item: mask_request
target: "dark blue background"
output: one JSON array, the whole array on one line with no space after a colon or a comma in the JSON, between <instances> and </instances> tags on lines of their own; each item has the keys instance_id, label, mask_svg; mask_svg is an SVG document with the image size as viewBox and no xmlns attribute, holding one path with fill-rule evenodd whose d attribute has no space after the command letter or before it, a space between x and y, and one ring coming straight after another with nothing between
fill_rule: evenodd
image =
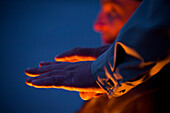
<instances>
[{"instance_id":1,"label":"dark blue background","mask_svg":"<svg viewBox=\"0 0 170 113\"><path fill-rule=\"evenodd\" d=\"M93 47L100 46L100 38L99 34L95 33L93 29L92 25L100 8L99 4L99 0L24 0L20 1L14 0L9 1L7 0L1 0L0 5L0 72L0 113L72 113L78 110L81 106L83 102L80 98L77 92L71 92L59 89L38 89L30 87L25 84L25 80L27 76L24 73L24 69L28 67L33 67L38 66L39 61L54 61L54 56L65 51L78 46L81 47Z\"/></svg>"}]
</instances>

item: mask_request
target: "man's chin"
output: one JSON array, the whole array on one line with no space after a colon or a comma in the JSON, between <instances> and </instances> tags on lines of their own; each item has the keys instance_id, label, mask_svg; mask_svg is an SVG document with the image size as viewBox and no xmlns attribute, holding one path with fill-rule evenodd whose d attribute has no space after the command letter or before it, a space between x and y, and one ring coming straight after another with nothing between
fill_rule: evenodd
<instances>
[{"instance_id":1,"label":"man's chin","mask_svg":"<svg viewBox=\"0 0 170 113\"><path fill-rule=\"evenodd\" d=\"M112 44L114 42L115 38L111 39L107 39L107 40L103 38L102 39L102 44L104 45L108 44Z\"/></svg>"},{"instance_id":2,"label":"man's chin","mask_svg":"<svg viewBox=\"0 0 170 113\"><path fill-rule=\"evenodd\" d=\"M106 34L101 34L101 38L102 42L103 45L108 44L112 44L114 41L116 37L114 36L113 36Z\"/></svg>"}]
</instances>

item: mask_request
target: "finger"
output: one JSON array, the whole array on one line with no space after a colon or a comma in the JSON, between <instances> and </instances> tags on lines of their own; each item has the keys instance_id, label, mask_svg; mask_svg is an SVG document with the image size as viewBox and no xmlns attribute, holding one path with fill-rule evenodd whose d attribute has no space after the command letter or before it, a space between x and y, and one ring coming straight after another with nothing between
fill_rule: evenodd
<instances>
[{"instance_id":1,"label":"finger","mask_svg":"<svg viewBox=\"0 0 170 113\"><path fill-rule=\"evenodd\" d=\"M47 72L51 69L46 67L48 66L44 67L32 68L29 68L25 69L25 74L28 76L32 77L36 77L43 73Z\"/></svg>"},{"instance_id":2,"label":"finger","mask_svg":"<svg viewBox=\"0 0 170 113\"><path fill-rule=\"evenodd\" d=\"M104 93L95 93L97 94L92 97L96 98L100 97L100 96Z\"/></svg>"},{"instance_id":3,"label":"finger","mask_svg":"<svg viewBox=\"0 0 170 113\"><path fill-rule=\"evenodd\" d=\"M89 100L94 97L95 98L96 98L102 95L102 93L90 92L79 92L80 97L84 100Z\"/></svg>"},{"instance_id":4,"label":"finger","mask_svg":"<svg viewBox=\"0 0 170 113\"><path fill-rule=\"evenodd\" d=\"M95 96L97 94L94 92L79 92L79 94L81 98L81 99L85 100L89 100Z\"/></svg>"},{"instance_id":5,"label":"finger","mask_svg":"<svg viewBox=\"0 0 170 113\"><path fill-rule=\"evenodd\" d=\"M89 56L96 57L96 55L95 55L97 51L97 49L95 48L85 48L77 47L73 49L72 49L61 54L57 56L56 57L60 58L72 56L76 55L79 56Z\"/></svg>"},{"instance_id":6,"label":"finger","mask_svg":"<svg viewBox=\"0 0 170 113\"><path fill-rule=\"evenodd\" d=\"M41 66L43 67L29 68L25 69L25 74L31 77L35 77L40 75L41 74L45 73L49 71L53 70L57 69L55 70L63 68L63 65L52 64L54 65Z\"/></svg>"},{"instance_id":7,"label":"finger","mask_svg":"<svg viewBox=\"0 0 170 113\"><path fill-rule=\"evenodd\" d=\"M83 48L77 47L68 51L65 52L55 57L56 62L57 61L66 62L71 62L86 61L93 61L106 51L111 45L107 45L103 46L96 48Z\"/></svg>"},{"instance_id":8,"label":"finger","mask_svg":"<svg viewBox=\"0 0 170 113\"><path fill-rule=\"evenodd\" d=\"M64 77L60 76L55 77L57 76L50 76L52 77L47 77L43 79L32 80L32 82L31 82L33 87L40 88L54 88L54 85L56 89L56 86L61 86L64 80Z\"/></svg>"},{"instance_id":9,"label":"finger","mask_svg":"<svg viewBox=\"0 0 170 113\"><path fill-rule=\"evenodd\" d=\"M46 73L45 73L38 75L40 76L34 77L28 77L26 80L27 83L31 83L33 79L34 80L43 79L47 77L53 76L56 75L54 76L59 75L64 75L66 73L63 71L54 70Z\"/></svg>"},{"instance_id":10,"label":"finger","mask_svg":"<svg viewBox=\"0 0 170 113\"><path fill-rule=\"evenodd\" d=\"M34 81L35 77L34 78L32 77L28 77L25 81L25 82L28 86L32 86L32 83L31 83L33 79Z\"/></svg>"},{"instance_id":11,"label":"finger","mask_svg":"<svg viewBox=\"0 0 170 113\"><path fill-rule=\"evenodd\" d=\"M55 56L58 58L62 58L76 55L79 55L80 51L82 51L82 48L77 47L75 48L70 50L62 53L62 54Z\"/></svg>"},{"instance_id":12,"label":"finger","mask_svg":"<svg viewBox=\"0 0 170 113\"><path fill-rule=\"evenodd\" d=\"M52 73L49 72L42 74L36 77L29 77L24 81L29 84L30 83L34 80L43 79L52 75L50 74Z\"/></svg>"},{"instance_id":13,"label":"finger","mask_svg":"<svg viewBox=\"0 0 170 113\"><path fill-rule=\"evenodd\" d=\"M29 77L27 78L26 78L25 82L27 83L31 83L32 81L33 80L37 78L35 77Z\"/></svg>"},{"instance_id":14,"label":"finger","mask_svg":"<svg viewBox=\"0 0 170 113\"><path fill-rule=\"evenodd\" d=\"M96 52L97 52L95 48L83 48L77 47L73 49L72 49L61 54L55 57L56 62L57 61L66 62L71 62L86 61L93 61L97 58L96 56Z\"/></svg>"},{"instance_id":15,"label":"finger","mask_svg":"<svg viewBox=\"0 0 170 113\"><path fill-rule=\"evenodd\" d=\"M42 66L50 65L57 64L57 62L47 61L41 61L39 64L40 68Z\"/></svg>"}]
</instances>

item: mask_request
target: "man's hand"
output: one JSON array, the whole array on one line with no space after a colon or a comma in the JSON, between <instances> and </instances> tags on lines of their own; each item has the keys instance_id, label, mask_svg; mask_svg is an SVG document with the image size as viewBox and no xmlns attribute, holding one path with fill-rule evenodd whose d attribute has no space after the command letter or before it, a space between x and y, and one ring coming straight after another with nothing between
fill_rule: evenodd
<instances>
[{"instance_id":1,"label":"man's hand","mask_svg":"<svg viewBox=\"0 0 170 113\"><path fill-rule=\"evenodd\" d=\"M92 75L91 74L91 66L92 62L88 61L89 62L78 62L74 63L64 62L42 62L39 64L43 64L45 65L40 67L34 68L27 68L25 71L26 74L31 77L26 79L26 81L27 85L32 86L38 88L60 88L65 89L70 91L87 92L92 92L95 94L100 93L104 93L103 89L100 88L95 81ZM50 63L50 65L46 65L49 63Z\"/></svg>"},{"instance_id":2,"label":"man's hand","mask_svg":"<svg viewBox=\"0 0 170 113\"><path fill-rule=\"evenodd\" d=\"M64 62L72 62L87 61L93 61L95 60L108 49L111 45L104 45L106 46L102 46L97 48L82 48L78 47L65 52L55 57L56 62L57 61Z\"/></svg>"},{"instance_id":3,"label":"man's hand","mask_svg":"<svg viewBox=\"0 0 170 113\"><path fill-rule=\"evenodd\" d=\"M82 61L93 61L96 59L107 50L110 46L111 45L106 45L96 48L75 48L61 54L55 57L56 62L40 62L39 64L40 68L34 68L26 69L25 72L30 77L26 79L26 84L37 88L60 88L73 91L78 91L80 96L83 100L88 100L92 98L92 97L96 97L100 96L100 94L104 93L103 89L100 88L96 83L92 75L91 74L91 63L93 62L79 62ZM76 63L68 63L70 62L78 62Z\"/></svg>"},{"instance_id":4,"label":"man's hand","mask_svg":"<svg viewBox=\"0 0 170 113\"><path fill-rule=\"evenodd\" d=\"M82 48L78 47L65 52L55 57L56 62L57 61L64 62L72 62L87 61L93 61L95 60L108 49L111 45L109 44L107 45L96 48ZM88 100L94 97L97 97L101 95L100 93L92 92L79 92L80 97L84 100ZM45 63L40 63L40 66L45 65L49 65L54 63L52 62L43 62Z\"/></svg>"},{"instance_id":5,"label":"man's hand","mask_svg":"<svg viewBox=\"0 0 170 113\"><path fill-rule=\"evenodd\" d=\"M96 48L82 48L78 47L65 52L55 57L56 62L57 61L64 62L72 62L87 61L93 61L95 60L108 49L111 45L109 44L107 45ZM84 100L88 100L94 97L97 97L101 95L99 93L91 92L79 92L80 97ZM48 65L53 63L51 62L52 63L45 62L47 63L40 63L40 66L46 64L44 65L48 64Z\"/></svg>"}]
</instances>

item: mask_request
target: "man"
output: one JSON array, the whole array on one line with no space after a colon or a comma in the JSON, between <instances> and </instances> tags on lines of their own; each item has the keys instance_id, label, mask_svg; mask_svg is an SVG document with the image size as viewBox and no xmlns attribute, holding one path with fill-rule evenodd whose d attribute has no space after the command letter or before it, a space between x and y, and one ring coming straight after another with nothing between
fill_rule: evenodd
<instances>
[{"instance_id":1,"label":"man","mask_svg":"<svg viewBox=\"0 0 170 113\"><path fill-rule=\"evenodd\" d=\"M102 38L103 44L112 44L117 36L119 32L123 26L127 21L139 5L142 2L138 0L101 0L101 9L99 13L95 23L94 26L95 31L99 32L100 33Z\"/></svg>"},{"instance_id":2,"label":"man","mask_svg":"<svg viewBox=\"0 0 170 113\"><path fill-rule=\"evenodd\" d=\"M107 93L110 98L113 96L119 96L123 95L123 99L117 102L120 104L125 103L121 106L112 106L117 109L107 111L123 112L132 111L131 107L127 107L130 102L137 99L144 90L139 91L135 94L134 90L137 86L151 77L156 75L160 73L163 69L169 62L169 30L170 26L168 12L169 4L169 0L161 0L163 1L155 0L145 0L127 23L123 28L116 39L114 43L105 53L101 55L104 50L103 48L93 48L83 50L87 51L92 54L87 57L87 53L83 52L78 48L74 49L76 54L70 59L73 61L80 59L84 55L88 60L96 58L98 59L93 62L82 62L72 63L64 62L66 63L56 62L44 62L39 64L43 67L37 68L30 68L25 70L26 74L33 77L26 80L27 84L36 87L44 87L42 88L50 87L61 88L74 91L85 92L93 96L97 96L102 93ZM63 54L56 58L56 60L61 61L69 61L69 56L63 57L67 53L63 53ZM140 112L142 108L141 106L136 106L134 112ZM146 112L153 112L153 109L147 109ZM127 97L130 98L131 101L128 101ZM152 86L150 89L154 89ZM150 92L153 90L147 90ZM135 98L130 97L134 96ZM150 44L152 45L150 48ZM157 49L156 51L153 49Z\"/></svg>"}]
</instances>

